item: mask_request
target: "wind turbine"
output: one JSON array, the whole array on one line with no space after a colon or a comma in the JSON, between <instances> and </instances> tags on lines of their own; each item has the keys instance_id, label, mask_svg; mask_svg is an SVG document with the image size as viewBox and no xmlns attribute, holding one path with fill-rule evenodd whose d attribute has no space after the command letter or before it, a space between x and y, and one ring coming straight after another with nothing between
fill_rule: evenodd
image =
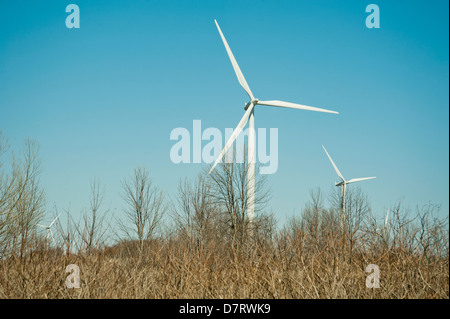
<instances>
[{"instance_id":1,"label":"wind turbine","mask_svg":"<svg viewBox=\"0 0 450 319\"><path fill-rule=\"evenodd\" d=\"M341 179L341 182L337 183L335 181L335 186L341 187L341 198L342 196L341 203L341 226L342 228L344 224L345 214L345 205L346 189L346 185L355 182L372 179L377 178L375 177L355 178L347 181L340 172L330 156L324 146L322 145L323 148L334 168L337 174Z\"/></svg>"},{"instance_id":2,"label":"wind turbine","mask_svg":"<svg viewBox=\"0 0 450 319\"><path fill-rule=\"evenodd\" d=\"M254 107L257 105L262 105L296 109L322 112L339 114L337 112L309 106L286 102L277 100L261 101L254 97L246 81L228 44L216 20L214 20L221 37L226 50L230 59L238 80L240 84L249 96L250 100L244 107L245 112L243 116L210 170L209 173L211 173L215 167L221 160L225 154L232 145L234 141L244 128L248 121L248 153L247 160L248 164L247 173L247 215L251 223L254 217L255 185L255 163L256 159L255 130L255 126Z\"/></svg>"},{"instance_id":3,"label":"wind turbine","mask_svg":"<svg viewBox=\"0 0 450 319\"><path fill-rule=\"evenodd\" d=\"M388 208L385 219L384 227L377 228L377 232L383 231L383 232L385 236L387 235L388 225L389 209L390 208Z\"/></svg>"},{"instance_id":4,"label":"wind turbine","mask_svg":"<svg viewBox=\"0 0 450 319\"><path fill-rule=\"evenodd\" d=\"M52 238L54 244L56 244L55 242L51 228L58 218L59 218L60 214L47 226L38 224L36 225L43 228L45 228L47 231L47 240L49 237L50 234Z\"/></svg>"}]
</instances>

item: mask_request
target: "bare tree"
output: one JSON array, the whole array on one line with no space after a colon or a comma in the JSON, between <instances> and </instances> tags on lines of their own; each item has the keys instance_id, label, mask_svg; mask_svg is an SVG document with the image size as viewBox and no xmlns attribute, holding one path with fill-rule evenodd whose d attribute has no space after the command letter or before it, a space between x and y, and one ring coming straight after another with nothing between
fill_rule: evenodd
<instances>
[{"instance_id":1,"label":"bare tree","mask_svg":"<svg viewBox=\"0 0 450 319\"><path fill-rule=\"evenodd\" d=\"M12 166L10 174L5 174L2 169L0 176L0 253L5 253L7 249L11 252L18 252L22 257L28 245L31 236L34 232L36 224L43 217L45 199L44 192L39 183L39 175L41 171L38 155L39 148L36 142L28 139L25 142L25 147L22 159L18 159L13 153L12 160ZM8 148L6 140L0 133L0 155L4 154Z\"/></svg>"},{"instance_id":2,"label":"bare tree","mask_svg":"<svg viewBox=\"0 0 450 319\"><path fill-rule=\"evenodd\" d=\"M104 245L107 238L107 227L105 227L105 219L109 211L110 210L101 211L104 195L104 189L98 180L93 180L91 184L90 206L88 210L83 213L81 225L77 227L77 230L83 243L83 250L90 252L95 248L99 248Z\"/></svg>"},{"instance_id":3,"label":"bare tree","mask_svg":"<svg viewBox=\"0 0 450 319\"><path fill-rule=\"evenodd\" d=\"M150 239L154 236L155 232L160 225L167 208L164 203L164 199L162 191L152 183L148 170L142 167L134 168L134 174L129 179L125 179L122 184L123 190L121 195L127 205L125 212L127 221L131 224L131 226L119 221L119 225L121 229L127 236L130 239L137 237L139 254L141 255L144 245L144 241Z\"/></svg>"},{"instance_id":4,"label":"bare tree","mask_svg":"<svg viewBox=\"0 0 450 319\"><path fill-rule=\"evenodd\" d=\"M79 239L80 228L77 222L74 221L70 213L70 208L65 209L65 213L67 220L67 222L64 229L60 221L60 217L57 221L55 225L56 233L62 238L65 251L68 254L80 251L83 246ZM57 216L60 215L55 205L53 216Z\"/></svg>"},{"instance_id":5,"label":"bare tree","mask_svg":"<svg viewBox=\"0 0 450 319\"><path fill-rule=\"evenodd\" d=\"M324 213L323 199L321 191L318 187L316 190L310 190L309 192L311 197L310 201L306 203L306 206L302 214L302 219L305 225L305 230L310 237L315 239L319 238L321 226L323 222L322 220L322 216Z\"/></svg>"},{"instance_id":6,"label":"bare tree","mask_svg":"<svg viewBox=\"0 0 450 319\"><path fill-rule=\"evenodd\" d=\"M430 203L421 208L417 208L418 228L416 235L416 239L419 252L427 258L431 255L439 255L448 249L448 242L446 237L441 235L445 234L444 229L448 229L448 215L444 218L440 218L438 214L440 207Z\"/></svg>"},{"instance_id":7,"label":"bare tree","mask_svg":"<svg viewBox=\"0 0 450 319\"><path fill-rule=\"evenodd\" d=\"M347 189L345 201L345 216L343 228L343 233L342 240L348 241L350 252L354 248L357 238L362 235L363 226L367 221L367 219L371 213L371 207L367 195L358 187L352 187L354 188ZM331 201L332 210L339 211L341 206L341 194L340 190L336 190L331 193L330 203Z\"/></svg>"},{"instance_id":8,"label":"bare tree","mask_svg":"<svg viewBox=\"0 0 450 319\"><path fill-rule=\"evenodd\" d=\"M233 242L241 244L247 239L250 232L247 214L248 205L247 196L247 176L248 166L244 151L244 163L237 163L233 161L230 163L223 163L217 166L209 175L211 182L211 195L223 216ZM270 198L270 192L267 183L266 176L255 173L255 205L254 210L256 216L264 210ZM260 172L257 166L255 172ZM253 230L257 227L252 225ZM255 218L255 223L258 219L259 218Z\"/></svg>"},{"instance_id":9,"label":"bare tree","mask_svg":"<svg viewBox=\"0 0 450 319\"><path fill-rule=\"evenodd\" d=\"M16 203L20 197L19 194L21 192L22 186L19 181L20 179L20 167L14 159L14 156L9 175L3 170L3 161L0 161L0 235L0 256L6 253L8 246L8 242L11 238L10 236L13 232L12 226L16 216L13 213ZM9 145L7 140L0 130L0 160L9 149Z\"/></svg>"},{"instance_id":10,"label":"bare tree","mask_svg":"<svg viewBox=\"0 0 450 319\"><path fill-rule=\"evenodd\" d=\"M211 194L211 185L203 174L199 174L194 182L190 183L187 179L179 182L177 201L177 205L173 205L172 211L172 215L177 225L177 228L191 240L189 241L194 241L198 244L212 239L219 229L220 217L217 206Z\"/></svg>"}]
</instances>

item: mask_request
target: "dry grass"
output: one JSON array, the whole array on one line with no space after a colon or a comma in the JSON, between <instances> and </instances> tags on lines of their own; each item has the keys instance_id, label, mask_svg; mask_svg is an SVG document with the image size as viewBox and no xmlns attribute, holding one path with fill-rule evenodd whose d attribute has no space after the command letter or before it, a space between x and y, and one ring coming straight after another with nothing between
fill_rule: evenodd
<instances>
[{"instance_id":1,"label":"dry grass","mask_svg":"<svg viewBox=\"0 0 450 319\"><path fill-rule=\"evenodd\" d=\"M287 232L277 239L277 245L270 243L257 243L238 249L225 243L214 241L202 246L175 238L147 242L141 257L129 253L137 250L137 243L128 243L87 254L67 255L51 250L38 251L21 258L15 256L0 261L0 298L7 298L449 298L449 270L448 255L442 257L419 255L399 249L381 249L349 253L348 247L336 245L336 241L329 237L328 245L315 245L303 234L294 238ZM64 270L69 263L80 266L81 289L66 289L65 281L68 274ZM365 286L368 273L364 271L368 264L378 264L380 271L380 289L370 289Z\"/></svg>"},{"instance_id":2,"label":"dry grass","mask_svg":"<svg viewBox=\"0 0 450 319\"><path fill-rule=\"evenodd\" d=\"M373 217L366 195L356 190L348 192L345 203L345 221L339 221L340 194L332 195L331 208L324 208L321 191L311 192L312 200L306 206L300 218L292 218L283 229L278 229L272 215L266 212L264 205L268 198L263 179L258 179L256 207L257 219L250 224L247 217L246 180L246 165L227 164L217 168L211 176L205 173L192 183L180 183L177 201L171 205L169 220L173 223L164 234L160 228L163 215L166 211L167 198L152 186L148 171L139 169L124 183L127 223L118 221L115 226L104 218L110 213L101 207L103 191L97 182L93 183L89 209L84 212L80 222L76 222L69 216L64 230L59 220L54 229L58 248L49 248L49 243L38 236L36 225L44 215L44 193L39 184L39 165L35 144L28 142L23 161L13 161L11 171L0 169L0 298L264 298L449 298L449 237L448 220L436 217L436 208L430 205L418 210L414 217L399 205L392 207L388 226L381 224ZM66 288L66 266L76 264L80 270L80 288ZM368 288L366 266L376 264L380 272L380 288ZM105 240L112 237L110 233L116 234L119 243L105 248ZM5 144L0 133L0 156L5 150Z\"/></svg>"}]
</instances>

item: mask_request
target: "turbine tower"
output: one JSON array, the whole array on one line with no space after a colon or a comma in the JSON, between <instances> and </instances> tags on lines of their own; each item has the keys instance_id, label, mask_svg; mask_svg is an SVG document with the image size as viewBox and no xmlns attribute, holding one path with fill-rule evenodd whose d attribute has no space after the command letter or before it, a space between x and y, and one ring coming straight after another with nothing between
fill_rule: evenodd
<instances>
[{"instance_id":1,"label":"turbine tower","mask_svg":"<svg viewBox=\"0 0 450 319\"><path fill-rule=\"evenodd\" d=\"M240 84L249 96L250 100L244 107L245 111L243 116L229 139L210 170L209 173L211 173L215 167L221 160L227 151L232 145L234 141L241 132L248 122L248 136L247 177L247 215L251 223L254 218L255 190L255 168L256 156L255 133L255 124L254 107L257 105L262 105L296 109L322 112L339 114L337 112L328 110L304 105L275 100L265 101L261 101L254 97L246 81L228 44L216 20L215 23L222 39L224 45L230 59L238 80Z\"/></svg>"},{"instance_id":2,"label":"turbine tower","mask_svg":"<svg viewBox=\"0 0 450 319\"><path fill-rule=\"evenodd\" d=\"M335 186L341 187L341 226L343 229L345 218L345 207L346 189L346 185L355 182L372 179L377 178L375 177L355 178L347 181L343 176L333 161L331 157L328 153L324 146L322 144L322 146L337 174L340 178L342 182L336 183L335 181Z\"/></svg>"},{"instance_id":3,"label":"turbine tower","mask_svg":"<svg viewBox=\"0 0 450 319\"><path fill-rule=\"evenodd\" d=\"M382 234L387 240L388 230L388 224L389 212L389 208L388 208L385 219L384 226L376 229L378 233L379 232L382 232Z\"/></svg>"},{"instance_id":4,"label":"turbine tower","mask_svg":"<svg viewBox=\"0 0 450 319\"><path fill-rule=\"evenodd\" d=\"M51 228L56 221L59 217L61 215L58 215L48 226L37 224L37 226L44 228L47 230L47 240L49 237L50 234L52 238L54 244L56 245Z\"/></svg>"}]
</instances>

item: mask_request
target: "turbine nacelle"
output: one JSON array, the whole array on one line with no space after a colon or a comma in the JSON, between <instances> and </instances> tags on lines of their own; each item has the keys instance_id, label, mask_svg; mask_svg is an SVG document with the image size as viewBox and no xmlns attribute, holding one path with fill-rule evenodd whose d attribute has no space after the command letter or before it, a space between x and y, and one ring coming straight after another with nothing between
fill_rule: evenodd
<instances>
[{"instance_id":1,"label":"turbine nacelle","mask_svg":"<svg viewBox=\"0 0 450 319\"><path fill-rule=\"evenodd\" d=\"M253 100L245 104L244 109L245 110L247 110L250 106L251 104L255 105L258 104L259 100L257 99L253 99Z\"/></svg>"}]
</instances>

